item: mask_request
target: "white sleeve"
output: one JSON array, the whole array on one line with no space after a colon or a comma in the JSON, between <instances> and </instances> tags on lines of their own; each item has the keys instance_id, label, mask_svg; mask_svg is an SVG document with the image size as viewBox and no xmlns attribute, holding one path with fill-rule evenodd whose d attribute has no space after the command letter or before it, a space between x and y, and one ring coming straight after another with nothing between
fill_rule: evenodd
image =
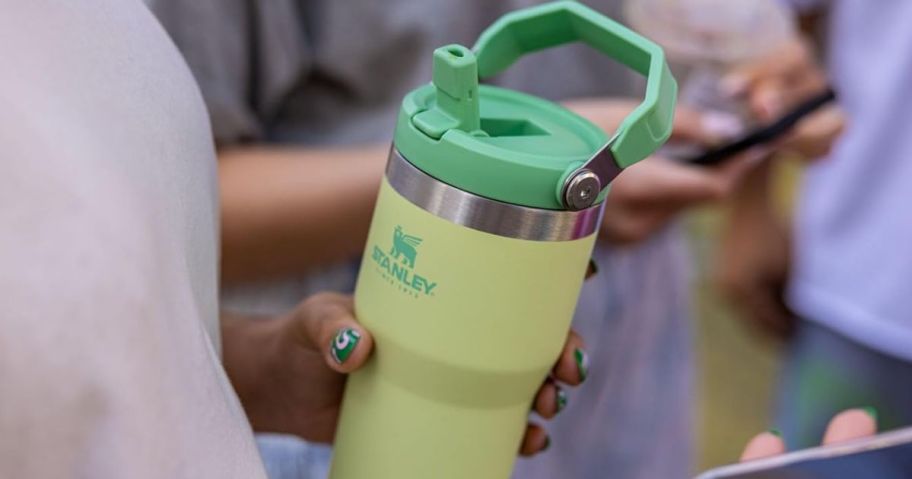
<instances>
[{"instance_id":1,"label":"white sleeve","mask_svg":"<svg viewBox=\"0 0 912 479\"><path fill-rule=\"evenodd\" d=\"M219 362L212 337L217 329L217 220L215 158L203 103L181 58L149 12L137 1L109 0L30 0L0 14L0 57L5 71L16 72L0 78L0 328L0 478L186 479L197 478L266 479L250 427Z\"/></svg>"}]
</instances>

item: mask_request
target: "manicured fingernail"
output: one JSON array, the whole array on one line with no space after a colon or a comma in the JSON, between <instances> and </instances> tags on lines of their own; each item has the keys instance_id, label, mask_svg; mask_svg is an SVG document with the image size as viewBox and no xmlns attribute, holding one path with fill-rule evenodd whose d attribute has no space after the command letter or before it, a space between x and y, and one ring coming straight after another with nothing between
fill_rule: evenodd
<instances>
[{"instance_id":1,"label":"manicured fingernail","mask_svg":"<svg viewBox=\"0 0 912 479\"><path fill-rule=\"evenodd\" d=\"M332 341L330 350L332 358L340 365L344 363L349 357L357 346L361 336L357 331L351 328L342 328L336 335Z\"/></svg>"},{"instance_id":2,"label":"manicured fingernail","mask_svg":"<svg viewBox=\"0 0 912 479\"><path fill-rule=\"evenodd\" d=\"M547 450L550 446L551 445L551 441L549 436L546 436L545 439L544 444L541 450L542 452Z\"/></svg>"},{"instance_id":3,"label":"manicured fingernail","mask_svg":"<svg viewBox=\"0 0 912 479\"><path fill-rule=\"evenodd\" d=\"M782 434L779 430L775 428L772 428L767 431L767 432L779 438L782 438Z\"/></svg>"},{"instance_id":4,"label":"manicured fingernail","mask_svg":"<svg viewBox=\"0 0 912 479\"><path fill-rule=\"evenodd\" d=\"M876 408L870 406L866 407L859 408L872 418L875 424L876 425L878 421L878 412Z\"/></svg>"},{"instance_id":5,"label":"manicured fingernail","mask_svg":"<svg viewBox=\"0 0 912 479\"><path fill-rule=\"evenodd\" d=\"M585 381L588 375L589 371L589 359L587 354L580 348L576 348L574 352L574 356L578 370L579 376L581 382Z\"/></svg>"},{"instance_id":6,"label":"manicured fingernail","mask_svg":"<svg viewBox=\"0 0 912 479\"><path fill-rule=\"evenodd\" d=\"M556 390L556 410L558 413L564 409L568 403L568 399L567 394L562 388L555 386Z\"/></svg>"}]
</instances>

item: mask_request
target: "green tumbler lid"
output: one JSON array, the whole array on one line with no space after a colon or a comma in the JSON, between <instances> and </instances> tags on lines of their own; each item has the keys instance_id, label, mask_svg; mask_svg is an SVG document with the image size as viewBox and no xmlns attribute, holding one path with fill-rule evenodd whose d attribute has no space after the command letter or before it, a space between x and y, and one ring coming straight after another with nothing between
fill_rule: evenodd
<instances>
[{"instance_id":1,"label":"green tumbler lid","mask_svg":"<svg viewBox=\"0 0 912 479\"><path fill-rule=\"evenodd\" d=\"M408 94L403 101L394 138L395 147L410 163L438 180L477 195L512 204L545 209L581 209L603 200L610 181L620 170L639 161L658 149L669 137L677 88L658 46L576 1L565 0L517 11L500 19L482 35L474 51L455 44L435 50L433 82ZM647 90L645 102L633 111L611 138L597 126L555 103L515 91L479 84L479 79L497 75L526 53L581 40L647 76ZM541 75L561 75L556 71L541 71Z\"/></svg>"}]
</instances>

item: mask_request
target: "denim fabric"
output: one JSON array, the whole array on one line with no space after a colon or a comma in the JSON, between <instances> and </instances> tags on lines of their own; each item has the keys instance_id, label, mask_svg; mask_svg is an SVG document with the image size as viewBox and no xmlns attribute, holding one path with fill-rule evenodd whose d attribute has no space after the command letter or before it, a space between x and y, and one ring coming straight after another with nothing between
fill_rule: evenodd
<instances>
[{"instance_id":1,"label":"denim fabric","mask_svg":"<svg viewBox=\"0 0 912 479\"><path fill-rule=\"evenodd\" d=\"M328 475L329 466L332 452L331 447L306 442L293 436L274 434L257 434L257 444L270 479L325 479Z\"/></svg>"}]
</instances>

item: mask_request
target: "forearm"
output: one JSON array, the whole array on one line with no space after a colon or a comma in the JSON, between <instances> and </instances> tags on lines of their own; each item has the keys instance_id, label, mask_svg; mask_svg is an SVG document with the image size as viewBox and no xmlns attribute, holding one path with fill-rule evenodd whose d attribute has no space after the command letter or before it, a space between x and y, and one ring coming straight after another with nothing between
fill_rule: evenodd
<instances>
[{"instance_id":1,"label":"forearm","mask_svg":"<svg viewBox=\"0 0 912 479\"><path fill-rule=\"evenodd\" d=\"M243 282L297 274L356 255L362 250L386 159L387 147L372 147L316 150L291 147L247 147L226 149L220 152L219 162L222 214L222 278L225 283Z\"/></svg>"},{"instance_id":2,"label":"forearm","mask_svg":"<svg viewBox=\"0 0 912 479\"><path fill-rule=\"evenodd\" d=\"M626 117L635 109L638 104L634 99L626 98L605 97L601 98L574 99L563 102L563 106L600 127L610 135L617 129Z\"/></svg>"}]
</instances>

